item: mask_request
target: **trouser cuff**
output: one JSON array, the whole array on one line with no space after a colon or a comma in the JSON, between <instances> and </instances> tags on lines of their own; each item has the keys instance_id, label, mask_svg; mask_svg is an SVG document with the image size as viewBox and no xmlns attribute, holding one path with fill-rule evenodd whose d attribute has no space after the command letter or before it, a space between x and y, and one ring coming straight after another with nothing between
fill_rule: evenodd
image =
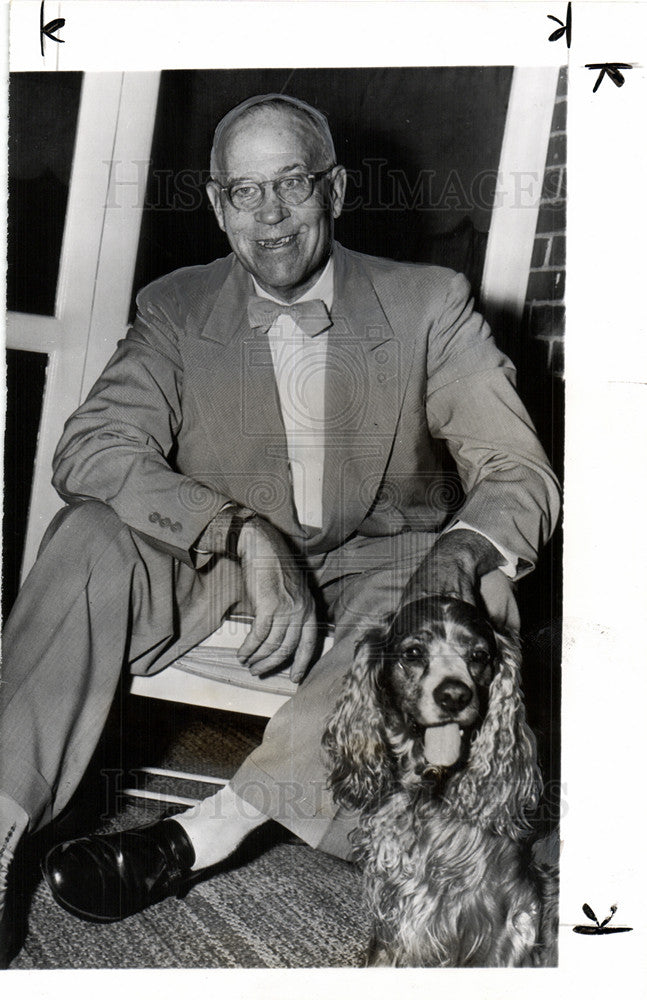
<instances>
[{"instance_id":1,"label":"trouser cuff","mask_svg":"<svg viewBox=\"0 0 647 1000\"><path fill-rule=\"evenodd\" d=\"M352 849L348 834L357 826L357 813L339 808L334 803L326 783L323 779L297 780L276 779L251 761L246 761L232 779L229 786L236 795L267 817L274 820L296 835L311 847L325 851L344 860L350 860Z\"/></svg>"}]
</instances>

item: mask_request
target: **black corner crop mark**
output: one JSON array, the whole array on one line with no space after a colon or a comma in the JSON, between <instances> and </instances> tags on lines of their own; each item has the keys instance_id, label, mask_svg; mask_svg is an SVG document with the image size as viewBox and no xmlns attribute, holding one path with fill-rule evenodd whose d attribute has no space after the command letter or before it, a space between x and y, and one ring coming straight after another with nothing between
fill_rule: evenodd
<instances>
[{"instance_id":1,"label":"black corner crop mark","mask_svg":"<svg viewBox=\"0 0 647 1000\"><path fill-rule=\"evenodd\" d=\"M626 70L634 68L632 64L620 62L605 62L607 63L586 64L586 68L598 70L599 74L593 88L593 94L597 91L605 76L609 77L617 87L622 87L626 81L620 70ZM559 27L551 33L548 40L553 43L565 36L567 46L570 50L572 33L572 6L570 0L568 1L565 22L553 15L547 15L548 19L557 23Z\"/></svg>"},{"instance_id":2,"label":"black corner crop mark","mask_svg":"<svg viewBox=\"0 0 647 1000\"><path fill-rule=\"evenodd\" d=\"M64 43L64 39L56 37L55 32L59 30L64 26L66 22L65 18L56 18L46 24L44 22L44 14L45 0L42 0L40 10L40 42L41 56L44 56L44 39L46 35L52 41L59 43Z\"/></svg>"},{"instance_id":3,"label":"black corner crop mark","mask_svg":"<svg viewBox=\"0 0 647 1000\"><path fill-rule=\"evenodd\" d=\"M616 904L611 905L609 915L600 923L590 905L586 903L581 907L588 919L594 921L594 925L576 925L573 929L575 933L590 935L606 935L631 931L634 928L623 926L611 927L607 926L612 919L618 908Z\"/></svg>"},{"instance_id":4,"label":"black corner crop mark","mask_svg":"<svg viewBox=\"0 0 647 1000\"><path fill-rule=\"evenodd\" d=\"M612 62L608 63L585 64L586 68L600 71L599 75L593 88L593 94L597 91L606 74L610 78L617 87L622 87L625 82L624 77L620 71L622 69L627 70L633 68L634 65L620 62Z\"/></svg>"},{"instance_id":5,"label":"black corner crop mark","mask_svg":"<svg viewBox=\"0 0 647 1000\"><path fill-rule=\"evenodd\" d=\"M547 15L548 18L556 22L560 27L551 33L548 40L552 42L558 40L565 34L567 47L570 49L572 28L572 15L571 4L570 0L567 6L566 20L564 23L558 18L552 15Z\"/></svg>"}]
</instances>

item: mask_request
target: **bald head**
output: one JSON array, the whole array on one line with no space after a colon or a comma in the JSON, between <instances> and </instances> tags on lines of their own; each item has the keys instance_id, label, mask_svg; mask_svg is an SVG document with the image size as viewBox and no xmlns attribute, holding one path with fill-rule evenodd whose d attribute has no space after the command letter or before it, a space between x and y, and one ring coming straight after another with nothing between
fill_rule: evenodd
<instances>
[{"instance_id":1,"label":"bald head","mask_svg":"<svg viewBox=\"0 0 647 1000\"><path fill-rule=\"evenodd\" d=\"M285 130L299 139L305 149L309 150L311 161L309 168L315 170L325 169L336 164L335 148L327 121L322 113L296 98L275 94L268 94L249 98L228 112L220 122L215 131L211 154L211 177L222 180L227 174L227 152L230 145L243 130L249 132L256 121L272 126L278 133Z\"/></svg>"}]
</instances>

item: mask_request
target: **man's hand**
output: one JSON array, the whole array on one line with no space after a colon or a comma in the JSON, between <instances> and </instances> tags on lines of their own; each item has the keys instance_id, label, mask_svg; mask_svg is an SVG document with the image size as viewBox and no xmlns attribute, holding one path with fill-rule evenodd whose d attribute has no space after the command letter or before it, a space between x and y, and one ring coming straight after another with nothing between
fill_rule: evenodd
<instances>
[{"instance_id":1,"label":"man's hand","mask_svg":"<svg viewBox=\"0 0 647 1000\"><path fill-rule=\"evenodd\" d=\"M408 582L401 600L402 605L425 596L440 595L455 597L476 606L481 577L504 563L504 557L487 539L475 532L460 528L442 535Z\"/></svg>"},{"instance_id":2,"label":"man's hand","mask_svg":"<svg viewBox=\"0 0 647 1000\"><path fill-rule=\"evenodd\" d=\"M303 576L279 531L262 518L256 517L242 525L238 543L238 550L245 586L255 617L251 631L239 649L238 656L254 675L266 674L295 654L289 674L294 683L301 680L312 657L317 643L317 626L314 601Z\"/></svg>"}]
</instances>

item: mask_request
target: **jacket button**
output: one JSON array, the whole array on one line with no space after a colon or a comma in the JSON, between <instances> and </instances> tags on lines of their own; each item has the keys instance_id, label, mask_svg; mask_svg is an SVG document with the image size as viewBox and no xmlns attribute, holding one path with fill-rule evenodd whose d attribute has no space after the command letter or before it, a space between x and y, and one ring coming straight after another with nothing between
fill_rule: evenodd
<instances>
[{"instance_id":1,"label":"jacket button","mask_svg":"<svg viewBox=\"0 0 647 1000\"><path fill-rule=\"evenodd\" d=\"M160 526L164 528L166 528L170 526L171 522L170 518L166 517L162 517L159 521Z\"/></svg>"},{"instance_id":2,"label":"jacket button","mask_svg":"<svg viewBox=\"0 0 647 1000\"><path fill-rule=\"evenodd\" d=\"M179 522L175 522L171 524L171 531L175 533L176 532L180 531L182 528L182 524Z\"/></svg>"},{"instance_id":3,"label":"jacket button","mask_svg":"<svg viewBox=\"0 0 647 1000\"><path fill-rule=\"evenodd\" d=\"M151 523L156 523L160 520L160 516L158 512L153 512L149 514L149 518L148 518Z\"/></svg>"}]
</instances>

